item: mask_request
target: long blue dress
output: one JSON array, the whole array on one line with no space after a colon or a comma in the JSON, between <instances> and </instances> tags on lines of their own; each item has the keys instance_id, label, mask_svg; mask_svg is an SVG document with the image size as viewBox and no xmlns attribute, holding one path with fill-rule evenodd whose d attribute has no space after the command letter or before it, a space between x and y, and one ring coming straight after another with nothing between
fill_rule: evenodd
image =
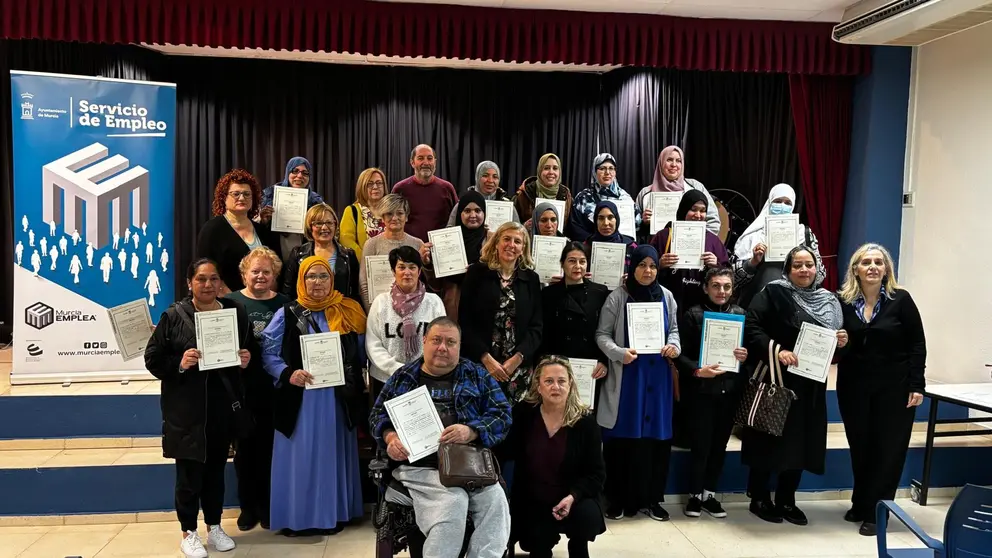
<instances>
[{"instance_id":1,"label":"long blue dress","mask_svg":"<svg viewBox=\"0 0 992 558\"><path fill-rule=\"evenodd\" d=\"M298 531L309 529L335 529L337 525L362 516L363 507L356 431L348 430L344 406L337 403L335 388L305 390L293 436L289 439L276 430L274 440L271 485L270 526L272 530L288 529ZM281 354L285 323L284 309L279 309L263 333L263 368L277 381L286 366ZM321 332L328 331L327 319L321 311L313 315Z\"/></svg>"}]
</instances>

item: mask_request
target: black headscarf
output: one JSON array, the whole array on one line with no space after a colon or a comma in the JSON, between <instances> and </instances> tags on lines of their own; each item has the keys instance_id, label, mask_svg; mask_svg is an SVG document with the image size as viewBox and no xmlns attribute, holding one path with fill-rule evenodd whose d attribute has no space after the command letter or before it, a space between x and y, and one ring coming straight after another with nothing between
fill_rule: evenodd
<instances>
[{"instance_id":1,"label":"black headscarf","mask_svg":"<svg viewBox=\"0 0 992 558\"><path fill-rule=\"evenodd\" d=\"M595 207L592 218L595 232L588 239L589 242L606 242L630 244L635 240L631 237L623 235L619 232L620 222L620 216L617 207L612 201L602 200ZM615 218L615 228L613 233L608 236L603 235L599 232L598 225L598 216L603 209L609 210Z\"/></svg>"},{"instance_id":2,"label":"black headscarf","mask_svg":"<svg viewBox=\"0 0 992 558\"><path fill-rule=\"evenodd\" d=\"M658 251L651 245L645 244L637 247L630 252L629 262L627 271L626 288L629 295L636 302L658 302L662 300L663 296L663 291L661 286L657 281L653 281L650 285L646 286L636 280L634 271L637 267L645 258L650 258L658 267L659 261Z\"/></svg>"},{"instance_id":3,"label":"black headscarf","mask_svg":"<svg viewBox=\"0 0 992 558\"><path fill-rule=\"evenodd\" d=\"M685 221L687 213L689 212L696 203L701 202L704 204L704 213L708 207L708 202L705 195L701 190L690 189L685 191L681 199L675 218L678 221Z\"/></svg>"},{"instance_id":4,"label":"black headscarf","mask_svg":"<svg viewBox=\"0 0 992 558\"><path fill-rule=\"evenodd\" d=\"M457 207L457 222L462 232L466 252L467 260L470 265L479 261L481 249L485 241L487 235L487 231L484 224L475 229L470 229L465 226L462 221L461 214L470 203L475 203L482 211L484 220L486 209L486 201L482 194L474 190L470 190L463 195L459 201Z\"/></svg>"}]
</instances>

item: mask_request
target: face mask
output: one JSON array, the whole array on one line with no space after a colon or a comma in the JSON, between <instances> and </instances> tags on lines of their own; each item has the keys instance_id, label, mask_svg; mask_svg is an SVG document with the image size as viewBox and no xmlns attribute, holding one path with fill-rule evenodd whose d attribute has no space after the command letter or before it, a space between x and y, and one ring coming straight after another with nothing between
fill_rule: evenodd
<instances>
[{"instance_id":1,"label":"face mask","mask_svg":"<svg viewBox=\"0 0 992 558\"><path fill-rule=\"evenodd\" d=\"M780 215L791 214L793 209L791 205L784 203L771 203L769 210L770 215Z\"/></svg>"}]
</instances>

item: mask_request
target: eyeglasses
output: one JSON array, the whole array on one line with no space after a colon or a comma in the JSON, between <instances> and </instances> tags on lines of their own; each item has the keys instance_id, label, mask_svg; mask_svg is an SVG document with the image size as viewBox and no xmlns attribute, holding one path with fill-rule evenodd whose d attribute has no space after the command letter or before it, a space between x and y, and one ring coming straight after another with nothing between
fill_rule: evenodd
<instances>
[{"instance_id":1,"label":"eyeglasses","mask_svg":"<svg viewBox=\"0 0 992 558\"><path fill-rule=\"evenodd\" d=\"M252 193L249 191L244 191L240 192L229 192L229 196L235 199L249 199L252 197Z\"/></svg>"},{"instance_id":2,"label":"eyeglasses","mask_svg":"<svg viewBox=\"0 0 992 558\"><path fill-rule=\"evenodd\" d=\"M294 169L290 171L290 175L300 175L304 177L308 177L310 176L310 172L306 170L302 170Z\"/></svg>"},{"instance_id":3,"label":"eyeglasses","mask_svg":"<svg viewBox=\"0 0 992 558\"><path fill-rule=\"evenodd\" d=\"M603 166L596 169L599 171L605 173L615 173L617 168L613 167L609 167Z\"/></svg>"},{"instance_id":4,"label":"eyeglasses","mask_svg":"<svg viewBox=\"0 0 992 558\"><path fill-rule=\"evenodd\" d=\"M367 183L367 188L383 188L386 184L382 181L377 181L371 181Z\"/></svg>"},{"instance_id":5,"label":"eyeglasses","mask_svg":"<svg viewBox=\"0 0 992 558\"><path fill-rule=\"evenodd\" d=\"M332 228L336 225L336 221L316 221L312 222L312 227L319 229L325 227Z\"/></svg>"},{"instance_id":6,"label":"eyeglasses","mask_svg":"<svg viewBox=\"0 0 992 558\"><path fill-rule=\"evenodd\" d=\"M306 281L317 283L328 281L332 277L328 274L308 274L304 277Z\"/></svg>"}]
</instances>

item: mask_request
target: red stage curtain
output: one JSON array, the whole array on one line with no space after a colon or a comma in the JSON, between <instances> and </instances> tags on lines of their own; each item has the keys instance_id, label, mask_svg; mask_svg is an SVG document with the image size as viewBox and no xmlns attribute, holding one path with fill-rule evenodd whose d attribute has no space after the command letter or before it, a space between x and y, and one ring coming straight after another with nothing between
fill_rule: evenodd
<instances>
[{"instance_id":1,"label":"red stage curtain","mask_svg":"<svg viewBox=\"0 0 992 558\"><path fill-rule=\"evenodd\" d=\"M0 0L0 38L29 38L100 43L139 43L320 51L378 55L438 57L535 63L539 62L660 67L688 70L791 73L826 75L856 75L870 72L870 49L836 43L831 40L829 23L695 19L649 15L485 8L339 0Z\"/></svg>"},{"instance_id":2,"label":"red stage curtain","mask_svg":"<svg viewBox=\"0 0 992 558\"><path fill-rule=\"evenodd\" d=\"M824 288L836 290L841 280L837 257L845 198L851 146L853 78L790 75L790 95L808 224L816 235L827 272Z\"/></svg>"}]
</instances>

